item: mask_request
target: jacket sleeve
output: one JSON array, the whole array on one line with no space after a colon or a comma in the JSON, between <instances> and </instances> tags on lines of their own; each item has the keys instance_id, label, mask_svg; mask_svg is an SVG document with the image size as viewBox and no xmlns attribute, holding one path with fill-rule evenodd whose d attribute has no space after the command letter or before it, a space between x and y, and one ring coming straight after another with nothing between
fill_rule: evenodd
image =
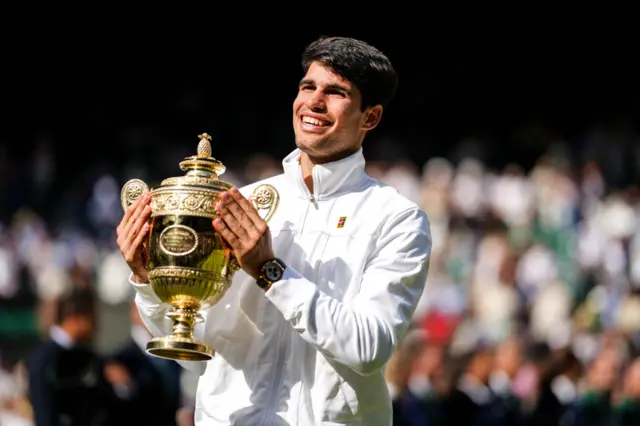
<instances>
[{"instance_id":1,"label":"jacket sleeve","mask_svg":"<svg viewBox=\"0 0 640 426\"><path fill-rule=\"evenodd\" d=\"M173 325L171 320L166 315L172 307L169 304L163 303L154 292L151 284L143 284L135 283L130 274L129 281L135 291L135 300L142 322L150 333L155 337L170 335L172 332ZM204 372L206 363L201 361L175 361L184 368L200 375ZM196 326L194 333L195 337L202 340L203 334L200 327Z\"/></svg>"},{"instance_id":2,"label":"jacket sleeve","mask_svg":"<svg viewBox=\"0 0 640 426\"><path fill-rule=\"evenodd\" d=\"M371 374L385 365L399 341L407 330L418 302L423 292L428 272L432 242L429 222L425 213L416 207L398 215L381 227L377 246L365 266L359 292L350 303L342 303L319 290L315 284L290 267L286 268L282 279L273 284L265 295L276 306L301 337L330 359L347 366L362 375Z\"/></svg>"},{"instance_id":3,"label":"jacket sleeve","mask_svg":"<svg viewBox=\"0 0 640 426\"><path fill-rule=\"evenodd\" d=\"M49 353L42 353L38 351L32 357L28 358L26 364L28 384L28 398L33 410L35 424L39 426L55 426L59 424L57 415L59 402L58 394L53 387L48 379L50 375L51 363L51 358L54 356Z\"/></svg>"}]
</instances>

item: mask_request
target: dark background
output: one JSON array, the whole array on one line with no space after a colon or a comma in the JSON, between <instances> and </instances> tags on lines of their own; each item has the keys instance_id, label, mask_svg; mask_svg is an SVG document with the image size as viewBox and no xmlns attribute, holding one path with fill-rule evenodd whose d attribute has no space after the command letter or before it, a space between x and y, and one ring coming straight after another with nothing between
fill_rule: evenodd
<instances>
[{"instance_id":1,"label":"dark background","mask_svg":"<svg viewBox=\"0 0 640 426\"><path fill-rule=\"evenodd\" d=\"M86 40L42 37L29 53L20 55L13 78L5 80L0 99L0 112L6 120L0 131L3 178L4 185L30 167L29 160L40 136L49 135L53 140L58 172L56 185L65 189L81 176L119 167L127 160L149 161L158 173L175 173L175 162L193 151L197 134L208 131L213 137L214 155L231 166L242 163L248 152L267 152L281 158L292 148L291 105L301 73L299 55L306 44L322 34L358 36L381 48L392 60L400 76L399 93L365 146L368 159L410 158L419 168L429 157L443 155L455 159L471 148L461 142L470 137L482 142L471 149L490 165L500 168L512 160L527 168L551 146L562 141L575 161L584 161L587 133L600 126L635 135L639 105L636 62L629 52L633 39L587 38L569 28L549 34L544 31L523 36L506 34L493 40L481 35L491 33L490 27L483 32L455 35L455 28L437 38L428 33L400 34L393 31L302 31L278 36L257 32L225 38L216 33L198 44L150 37L135 42ZM636 177L631 156L626 156L625 170L618 172L621 185ZM19 197L2 197L2 217L17 207Z\"/></svg>"}]
</instances>

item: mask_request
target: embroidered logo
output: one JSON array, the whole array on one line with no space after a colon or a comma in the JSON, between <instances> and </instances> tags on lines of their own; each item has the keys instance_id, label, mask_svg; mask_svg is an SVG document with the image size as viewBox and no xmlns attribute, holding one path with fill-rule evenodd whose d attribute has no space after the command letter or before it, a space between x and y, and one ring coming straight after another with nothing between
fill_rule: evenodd
<instances>
[{"instance_id":1,"label":"embroidered logo","mask_svg":"<svg viewBox=\"0 0 640 426\"><path fill-rule=\"evenodd\" d=\"M341 217L340 217L338 222L337 224L337 228L343 228L345 224L347 216L343 216Z\"/></svg>"}]
</instances>

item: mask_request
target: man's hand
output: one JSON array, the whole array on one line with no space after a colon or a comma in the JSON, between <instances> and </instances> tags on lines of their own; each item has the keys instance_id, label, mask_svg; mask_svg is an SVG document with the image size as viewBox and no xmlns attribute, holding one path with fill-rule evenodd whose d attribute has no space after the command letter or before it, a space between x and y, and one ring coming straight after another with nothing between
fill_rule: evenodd
<instances>
[{"instance_id":1,"label":"man's hand","mask_svg":"<svg viewBox=\"0 0 640 426\"><path fill-rule=\"evenodd\" d=\"M221 201L215 206L220 218L214 219L213 225L216 230L227 242L231 247L239 264L248 274L257 279L260 274L260 269L263 263L274 258L271 240L271 235L267 224L259 215L253 204L242 195L237 189L233 188L229 191L221 194Z\"/></svg>"},{"instance_id":2,"label":"man's hand","mask_svg":"<svg viewBox=\"0 0 640 426\"><path fill-rule=\"evenodd\" d=\"M148 191L145 191L126 211L122 220L117 229L117 243L124 258L134 274L133 278L136 283L148 283L148 277L146 269L144 265L141 252L143 240L149 231L149 226L148 219L151 213L150 201L151 199Z\"/></svg>"},{"instance_id":3,"label":"man's hand","mask_svg":"<svg viewBox=\"0 0 640 426\"><path fill-rule=\"evenodd\" d=\"M119 363L111 362L105 365L104 372L105 377L110 384L114 386L129 386L131 383L131 377L128 371L125 366Z\"/></svg>"}]
</instances>

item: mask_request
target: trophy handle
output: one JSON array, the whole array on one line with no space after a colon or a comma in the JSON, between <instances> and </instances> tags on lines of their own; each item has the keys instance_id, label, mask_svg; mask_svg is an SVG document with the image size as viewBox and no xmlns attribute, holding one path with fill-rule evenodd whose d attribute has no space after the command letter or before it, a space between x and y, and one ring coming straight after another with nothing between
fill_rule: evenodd
<instances>
[{"instance_id":1,"label":"trophy handle","mask_svg":"<svg viewBox=\"0 0 640 426\"><path fill-rule=\"evenodd\" d=\"M279 203L279 194L274 186L267 184L262 184L254 189L251 198L253 204L263 219L267 222L271 219L277 208Z\"/></svg>"},{"instance_id":2,"label":"trophy handle","mask_svg":"<svg viewBox=\"0 0 640 426\"><path fill-rule=\"evenodd\" d=\"M122 187L121 194L121 201L122 207L124 211L140 197L144 191L149 189L147 184L143 181L139 179L131 179Z\"/></svg>"}]
</instances>

